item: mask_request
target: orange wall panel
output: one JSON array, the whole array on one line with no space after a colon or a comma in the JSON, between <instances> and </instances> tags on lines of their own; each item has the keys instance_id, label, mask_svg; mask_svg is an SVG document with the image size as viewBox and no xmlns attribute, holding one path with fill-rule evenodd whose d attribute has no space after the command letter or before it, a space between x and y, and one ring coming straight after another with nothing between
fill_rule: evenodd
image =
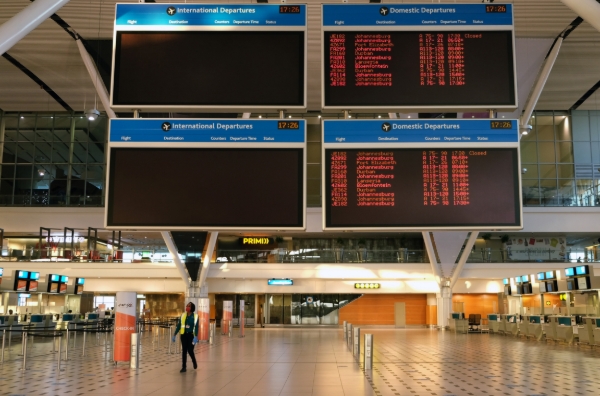
<instances>
[{"instance_id":1,"label":"orange wall panel","mask_svg":"<svg viewBox=\"0 0 600 396\"><path fill-rule=\"evenodd\" d=\"M340 309L339 323L346 321L353 324L360 325L395 325L394 308L396 302L405 302L406 322L407 325L422 325L426 324L426 314L427 298L426 294L366 294Z\"/></svg>"},{"instance_id":2,"label":"orange wall panel","mask_svg":"<svg viewBox=\"0 0 600 396\"><path fill-rule=\"evenodd\" d=\"M426 308L426 324L429 325L437 325L437 306L435 305L427 305Z\"/></svg>"},{"instance_id":3,"label":"orange wall panel","mask_svg":"<svg viewBox=\"0 0 600 396\"><path fill-rule=\"evenodd\" d=\"M464 313L466 318L470 314L480 314L482 318L486 318L488 314L497 313L498 307L498 294L468 293L470 294L454 294L452 297L452 303L460 302L464 304Z\"/></svg>"}]
</instances>

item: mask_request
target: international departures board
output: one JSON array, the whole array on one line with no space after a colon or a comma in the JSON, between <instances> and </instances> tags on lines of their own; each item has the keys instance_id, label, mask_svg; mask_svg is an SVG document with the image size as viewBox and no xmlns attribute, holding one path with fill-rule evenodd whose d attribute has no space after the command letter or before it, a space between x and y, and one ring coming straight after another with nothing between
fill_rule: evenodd
<instances>
[{"instance_id":1,"label":"international departures board","mask_svg":"<svg viewBox=\"0 0 600 396\"><path fill-rule=\"evenodd\" d=\"M365 109L458 110L478 108L513 109L517 106L512 5L476 4L378 4L322 5L323 105L324 109Z\"/></svg>"},{"instance_id":2,"label":"international departures board","mask_svg":"<svg viewBox=\"0 0 600 396\"><path fill-rule=\"evenodd\" d=\"M114 31L114 47L111 104L114 109L130 110L134 108L149 111L197 111L203 109L214 111L288 109L305 109L306 102L306 5L243 4L143 4L117 4Z\"/></svg>"},{"instance_id":3,"label":"international departures board","mask_svg":"<svg viewBox=\"0 0 600 396\"><path fill-rule=\"evenodd\" d=\"M511 120L324 120L323 171L324 230L360 230L487 229L491 228L522 229L518 135L518 121Z\"/></svg>"}]
</instances>

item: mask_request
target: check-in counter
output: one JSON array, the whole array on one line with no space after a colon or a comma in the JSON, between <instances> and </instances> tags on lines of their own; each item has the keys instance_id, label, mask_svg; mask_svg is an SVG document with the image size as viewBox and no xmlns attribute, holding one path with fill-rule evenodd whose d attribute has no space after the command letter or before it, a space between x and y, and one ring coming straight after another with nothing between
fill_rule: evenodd
<instances>
[{"instance_id":1,"label":"check-in counter","mask_svg":"<svg viewBox=\"0 0 600 396\"><path fill-rule=\"evenodd\" d=\"M492 333L498 333L500 328L500 324L499 319L500 315L496 314L488 314L488 318L489 332Z\"/></svg>"},{"instance_id":2,"label":"check-in counter","mask_svg":"<svg viewBox=\"0 0 600 396\"><path fill-rule=\"evenodd\" d=\"M503 321L504 325L504 334L506 335L510 335L517 336L519 331L517 319L517 315L512 314L510 315L501 315L501 324Z\"/></svg>"},{"instance_id":3,"label":"check-in counter","mask_svg":"<svg viewBox=\"0 0 600 396\"><path fill-rule=\"evenodd\" d=\"M449 327L451 331L454 331L458 333L468 333L468 320L466 319L456 319L450 318L449 321Z\"/></svg>"},{"instance_id":4,"label":"check-in counter","mask_svg":"<svg viewBox=\"0 0 600 396\"><path fill-rule=\"evenodd\" d=\"M585 343L589 345L595 345L595 340L594 331L596 327L596 322L599 318L589 317L582 318L583 323L577 326L578 332L579 343Z\"/></svg>"},{"instance_id":5,"label":"check-in counter","mask_svg":"<svg viewBox=\"0 0 600 396\"><path fill-rule=\"evenodd\" d=\"M600 318L590 318L595 320L593 332L594 340L594 345L600 346Z\"/></svg>"},{"instance_id":6,"label":"check-in counter","mask_svg":"<svg viewBox=\"0 0 600 396\"><path fill-rule=\"evenodd\" d=\"M527 329L527 337L531 337L539 341L543 338L543 316L537 315L531 315L527 317L528 322Z\"/></svg>"},{"instance_id":7,"label":"check-in counter","mask_svg":"<svg viewBox=\"0 0 600 396\"><path fill-rule=\"evenodd\" d=\"M526 338L530 336L529 331L529 316L522 316L518 326L519 326L519 335L526 337Z\"/></svg>"},{"instance_id":8,"label":"check-in counter","mask_svg":"<svg viewBox=\"0 0 600 396\"><path fill-rule=\"evenodd\" d=\"M558 341L562 341L566 342L570 344L574 341L574 337L575 317L567 316L556 316L557 323L556 330L556 338L554 338Z\"/></svg>"},{"instance_id":9,"label":"check-in counter","mask_svg":"<svg viewBox=\"0 0 600 396\"><path fill-rule=\"evenodd\" d=\"M542 325L543 330L546 337L546 340L556 341L557 339L557 330L556 330L558 323L558 318L555 316L548 316L546 321Z\"/></svg>"},{"instance_id":10,"label":"check-in counter","mask_svg":"<svg viewBox=\"0 0 600 396\"><path fill-rule=\"evenodd\" d=\"M48 314L32 314L30 319L30 323L36 325L36 327L50 327L52 322L52 315Z\"/></svg>"}]
</instances>

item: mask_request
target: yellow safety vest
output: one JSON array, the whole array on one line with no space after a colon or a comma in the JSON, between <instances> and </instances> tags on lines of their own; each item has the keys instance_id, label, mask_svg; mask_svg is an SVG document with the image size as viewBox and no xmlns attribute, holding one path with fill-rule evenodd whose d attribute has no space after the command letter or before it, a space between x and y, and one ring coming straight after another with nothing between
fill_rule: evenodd
<instances>
[{"instance_id":1,"label":"yellow safety vest","mask_svg":"<svg viewBox=\"0 0 600 396\"><path fill-rule=\"evenodd\" d=\"M180 332L180 334L184 334L185 332L185 325L187 317L187 312L184 312L181 317ZM194 323L193 332L194 336L197 336L196 331L196 327L198 320L198 316L195 312L194 314Z\"/></svg>"}]
</instances>

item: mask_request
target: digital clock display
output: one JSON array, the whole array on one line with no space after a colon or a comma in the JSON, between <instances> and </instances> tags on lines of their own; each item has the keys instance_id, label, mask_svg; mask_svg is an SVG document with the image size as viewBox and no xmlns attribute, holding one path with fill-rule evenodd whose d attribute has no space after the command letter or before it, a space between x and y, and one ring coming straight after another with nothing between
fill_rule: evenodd
<instances>
[{"instance_id":1,"label":"digital clock display","mask_svg":"<svg viewBox=\"0 0 600 396\"><path fill-rule=\"evenodd\" d=\"M299 129L299 123L296 121L279 121L278 124L278 129Z\"/></svg>"},{"instance_id":2,"label":"digital clock display","mask_svg":"<svg viewBox=\"0 0 600 396\"><path fill-rule=\"evenodd\" d=\"M507 12L507 8L506 5L486 5L486 13L505 13Z\"/></svg>"},{"instance_id":3,"label":"digital clock display","mask_svg":"<svg viewBox=\"0 0 600 396\"><path fill-rule=\"evenodd\" d=\"M512 129L513 127L512 121L490 121L490 125L491 129Z\"/></svg>"},{"instance_id":4,"label":"digital clock display","mask_svg":"<svg viewBox=\"0 0 600 396\"><path fill-rule=\"evenodd\" d=\"M280 6L279 9L279 13L288 13L299 14L300 12L301 11L299 6Z\"/></svg>"}]
</instances>

